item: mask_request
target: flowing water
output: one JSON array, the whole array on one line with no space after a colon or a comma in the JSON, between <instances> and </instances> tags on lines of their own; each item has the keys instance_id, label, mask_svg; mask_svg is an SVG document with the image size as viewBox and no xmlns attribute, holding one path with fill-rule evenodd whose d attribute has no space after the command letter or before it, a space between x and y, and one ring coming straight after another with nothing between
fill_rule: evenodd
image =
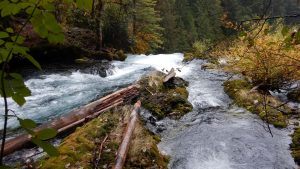
<instances>
[{"instance_id":1,"label":"flowing water","mask_svg":"<svg viewBox=\"0 0 300 169\"><path fill-rule=\"evenodd\" d=\"M40 123L44 123L73 109L79 107L100 97L109 92L114 91L133 82L154 69L161 70L169 70L173 67L180 70L176 73L190 82L189 90L190 94L189 99L194 106L193 112L189 113L177 121L166 119L156 122L155 126L147 125L155 132L160 131L159 133L162 137L162 141L159 145L160 150L171 157L169 168L180 169L292 169L297 167L290 154L289 147L291 140L289 135L291 131L288 129L281 130L272 128L274 139L264 129L262 121L252 114L238 107L231 106L231 101L223 91L222 83L227 78L224 73L215 71L207 71L201 70L201 65L204 61L197 60L187 64L182 63L183 58L182 54L170 54L168 55L130 55L125 62L113 62L114 69L108 71L112 74L105 78L96 75L83 73L79 71L75 71L71 73L65 72L50 74L42 74L29 79L25 82L32 92L32 96L27 98L27 103L21 108L17 106L11 101L9 101L9 107L15 111L21 118L32 118ZM9 119L9 127L12 129L19 127L16 119ZM0 120L0 127L2 127L3 120ZM3 107L3 102L0 106Z\"/></svg>"}]
</instances>

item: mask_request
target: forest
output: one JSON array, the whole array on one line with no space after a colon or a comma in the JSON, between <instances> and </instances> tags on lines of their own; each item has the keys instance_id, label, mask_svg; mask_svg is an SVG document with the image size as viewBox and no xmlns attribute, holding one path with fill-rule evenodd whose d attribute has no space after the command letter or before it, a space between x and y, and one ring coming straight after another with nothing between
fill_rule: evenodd
<instances>
[{"instance_id":1,"label":"forest","mask_svg":"<svg viewBox=\"0 0 300 169\"><path fill-rule=\"evenodd\" d=\"M157 168L225 169L254 168L299 168L300 160L300 0L119 0L0 0L0 96L0 125L1 137L0 168Z\"/></svg>"}]
</instances>

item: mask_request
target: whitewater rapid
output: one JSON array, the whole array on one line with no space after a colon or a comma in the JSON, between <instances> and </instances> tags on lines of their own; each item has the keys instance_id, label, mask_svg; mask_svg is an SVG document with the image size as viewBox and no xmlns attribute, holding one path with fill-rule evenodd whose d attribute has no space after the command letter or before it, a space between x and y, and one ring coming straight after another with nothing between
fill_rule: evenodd
<instances>
[{"instance_id":1,"label":"whitewater rapid","mask_svg":"<svg viewBox=\"0 0 300 169\"><path fill-rule=\"evenodd\" d=\"M103 78L95 74L87 74L79 71L55 73L51 74L40 74L29 79L25 82L32 92L32 96L26 98L27 102L22 108L18 106L9 99L9 108L13 110L22 118L30 118L40 123L44 123L52 119L60 116L74 109L101 97L108 93L130 84L134 82L144 75L155 69L163 71L173 68L177 69L177 75L182 77L191 83L188 88L190 93L189 98L194 107L193 111L187 114L179 120L175 121L167 118L160 121L157 121L155 125L147 124L152 131L158 133L162 138L162 142L158 145L161 152L170 156L170 161L169 168L174 169L296 169L297 167L290 154L289 145L291 141L290 135L291 129L277 129L272 127L274 138L271 137L269 133L264 130L263 123L257 116L252 114L241 108L231 105L232 102L224 92L222 84L228 78L226 74L216 71L206 71L201 69L201 65L206 61L197 60L187 63L182 63L183 58L183 54L178 54L144 55L129 55L125 62L113 61L113 68L107 71L111 74L107 77ZM19 125L16 119L10 117L9 124L10 129L16 129ZM3 102L0 102L1 111L3 112ZM3 122L3 118L0 122L0 129L2 128Z\"/></svg>"}]
</instances>

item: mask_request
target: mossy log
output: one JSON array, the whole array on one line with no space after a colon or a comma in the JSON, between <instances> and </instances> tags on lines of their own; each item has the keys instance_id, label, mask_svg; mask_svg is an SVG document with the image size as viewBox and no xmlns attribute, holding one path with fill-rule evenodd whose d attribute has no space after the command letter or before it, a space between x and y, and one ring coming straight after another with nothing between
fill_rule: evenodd
<instances>
[{"instance_id":1,"label":"mossy log","mask_svg":"<svg viewBox=\"0 0 300 169\"><path fill-rule=\"evenodd\" d=\"M128 153L130 144L135 128L138 117L139 112L140 114L141 102L139 101L134 105L134 109L131 114L130 117L129 123L128 123L124 137L118 151L115 164L113 167L113 169L122 169L125 163L126 157Z\"/></svg>"},{"instance_id":2,"label":"mossy log","mask_svg":"<svg viewBox=\"0 0 300 169\"><path fill-rule=\"evenodd\" d=\"M72 111L66 115L56 119L50 122L40 126L33 130L35 131L39 131L46 128L52 128L57 129L58 133L62 133L76 126L92 119L96 117L103 112L104 112L111 108L121 104L137 96L138 94L138 85L133 85L115 92L100 99L87 105L80 108ZM10 154L17 150L22 148L30 142L31 136L27 134L24 134L5 142L4 155Z\"/></svg>"},{"instance_id":3,"label":"mossy log","mask_svg":"<svg viewBox=\"0 0 300 169\"><path fill-rule=\"evenodd\" d=\"M94 163L95 151L98 151L102 143L103 148L101 153L101 157L97 166L99 168L112 168L115 163L116 154L123 139L123 135L126 130L127 124L129 124L131 112L134 108L132 105L126 104L111 109L108 111L101 114L96 118L80 127L77 128L75 132L66 137L58 147L60 154L56 157L52 157L46 156L36 163L37 168L44 169L68 168L73 169L83 168L87 169L95 167ZM160 140L159 136L155 135L145 128L143 123L138 117L137 121L124 167L124 169L142 169L140 168L149 169L151 168L156 169L166 169L169 159L167 156L163 156L158 150L157 145ZM98 157L99 153L95 155Z\"/></svg>"}]
</instances>

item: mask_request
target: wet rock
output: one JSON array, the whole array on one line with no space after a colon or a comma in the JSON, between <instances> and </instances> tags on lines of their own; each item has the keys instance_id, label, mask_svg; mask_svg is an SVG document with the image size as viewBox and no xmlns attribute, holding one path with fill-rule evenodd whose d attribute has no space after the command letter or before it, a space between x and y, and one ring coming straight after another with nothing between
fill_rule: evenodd
<instances>
[{"instance_id":1,"label":"wet rock","mask_svg":"<svg viewBox=\"0 0 300 169\"><path fill-rule=\"evenodd\" d=\"M186 87L190 84L188 82L183 79L179 77L174 77L172 78L168 81L163 84L166 86L166 87L174 89L174 88L179 87Z\"/></svg>"},{"instance_id":2,"label":"wet rock","mask_svg":"<svg viewBox=\"0 0 300 169\"><path fill-rule=\"evenodd\" d=\"M300 102L300 88L295 90L294 90L288 93L287 97L289 97L287 98L293 101Z\"/></svg>"},{"instance_id":3,"label":"wet rock","mask_svg":"<svg viewBox=\"0 0 300 169\"><path fill-rule=\"evenodd\" d=\"M80 71L84 73L99 75L99 76L104 77L108 76L107 72L115 67L109 63L104 61L105 62L100 62L93 64L88 64L82 68L79 68Z\"/></svg>"}]
</instances>

